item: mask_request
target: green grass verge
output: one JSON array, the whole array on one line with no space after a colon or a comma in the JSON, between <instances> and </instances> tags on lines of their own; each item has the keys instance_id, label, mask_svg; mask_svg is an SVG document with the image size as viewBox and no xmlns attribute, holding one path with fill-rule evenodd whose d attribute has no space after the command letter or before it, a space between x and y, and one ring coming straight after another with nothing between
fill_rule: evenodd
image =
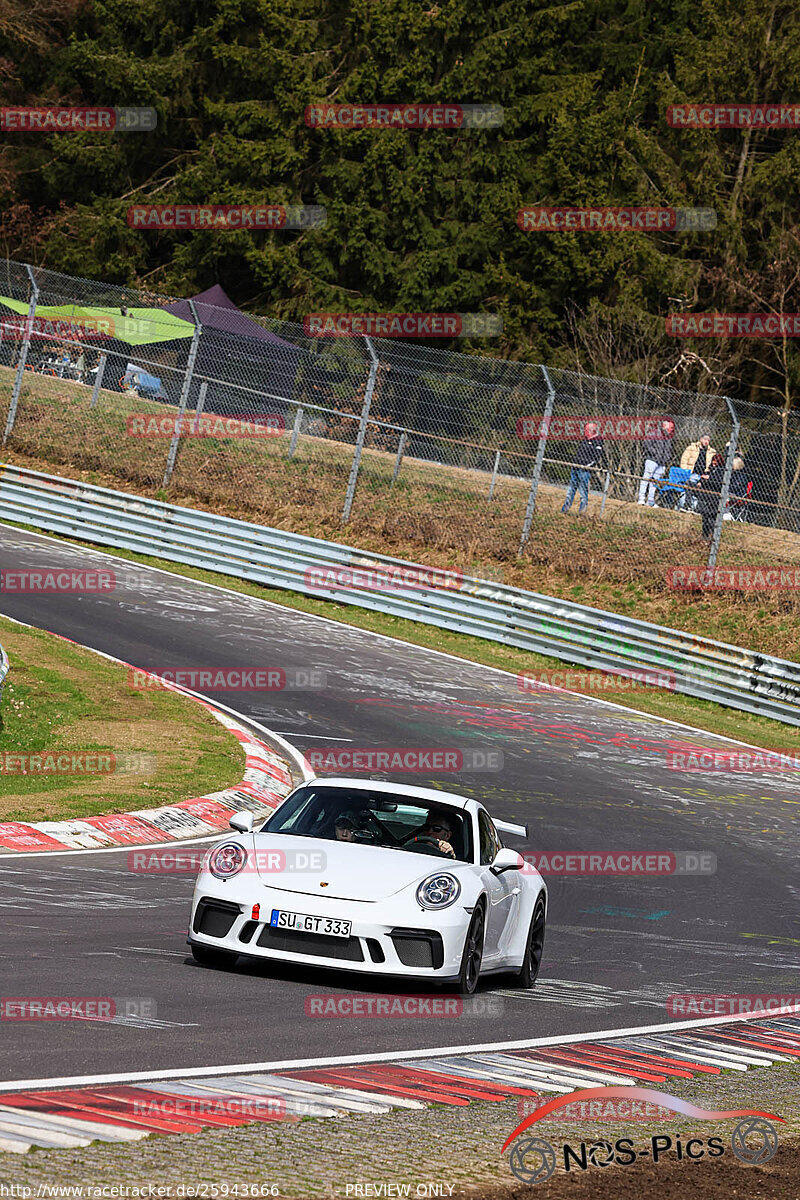
<instances>
[{"instance_id":1,"label":"green grass verge","mask_svg":"<svg viewBox=\"0 0 800 1200\"><path fill-rule=\"evenodd\" d=\"M519 472L519 478L500 475L491 504L487 498L490 475L473 467L490 467L492 454L465 453L461 467L405 458L395 481L395 443L365 447L346 541L359 549L484 577L501 578L510 585L566 599L790 659L796 658L800 595L793 587L686 590L670 585L669 567L704 567L709 553L697 515L631 504L631 478L616 480L601 516L599 494L591 493L588 519L561 514L565 485L541 483L529 539L521 557L518 551L533 459L514 450L514 432L509 430L503 470ZM287 456L287 437L249 439L206 437L182 439L170 484L162 487L169 438L128 436L127 419L136 414L174 417L174 407L102 390L95 408L89 408L90 389L79 384L27 372L14 429L4 453L12 464L325 539L342 538L341 514L352 457L355 422L324 420L326 430L301 435L291 461ZM800 536L780 529L730 522L725 524L717 565L740 568L800 565ZM12 392L14 371L0 366L0 424Z\"/></svg>"},{"instance_id":2,"label":"green grass verge","mask_svg":"<svg viewBox=\"0 0 800 1200\"><path fill-rule=\"evenodd\" d=\"M119 549L107 551L118 557L133 562L160 567L174 574L223 587L228 590L267 600L287 608L324 617L347 625L400 639L422 647L448 653L468 661L514 673L551 669L564 670L566 665L559 660L408 620L233 578L229 576ZM724 736L772 749L800 746L800 731L770 719L739 712L714 703L665 690L627 692L610 688L605 697L633 711L665 718ZM91 545L78 539L58 537L63 541L80 546Z\"/></svg>"},{"instance_id":3,"label":"green grass verge","mask_svg":"<svg viewBox=\"0 0 800 1200\"><path fill-rule=\"evenodd\" d=\"M12 662L0 710L0 750L11 755L68 755L97 755L91 773L18 772L22 765L9 763L0 797L0 820L58 820L147 808L178 802L239 783L244 769L244 754L238 742L199 704L169 691L137 691L128 685L128 670L44 631L28 629L0 617L0 639Z\"/></svg>"}]
</instances>

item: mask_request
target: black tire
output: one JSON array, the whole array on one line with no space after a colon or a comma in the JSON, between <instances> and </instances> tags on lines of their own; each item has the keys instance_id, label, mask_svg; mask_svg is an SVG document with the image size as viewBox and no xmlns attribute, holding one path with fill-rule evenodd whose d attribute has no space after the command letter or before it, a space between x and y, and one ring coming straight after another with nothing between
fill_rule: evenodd
<instances>
[{"instance_id":1,"label":"black tire","mask_svg":"<svg viewBox=\"0 0 800 1200\"><path fill-rule=\"evenodd\" d=\"M456 992L460 995L472 995L476 990L478 985L484 945L485 924L483 908L479 906L474 913L467 932L459 975L456 981Z\"/></svg>"},{"instance_id":2,"label":"black tire","mask_svg":"<svg viewBox=\"0 0 800 1200\"><path fill-rule=\"evenodd\" d=\"M533 987L540 971L546 927L546 915L544 899L540 897L537 901L533 913L526 943L525 957L520 970L513 975L511 985L528 990Z\"/></svg>"},{"instance_id":3,"label":"black tire","mask_svg":"<svg viewBox=\"0 0 800 1200\"><path fill-rule=\"evenodd\" d=\"M213 947L193 943L190 948L193 959L201 965L218 968L231 968L239 956L234 953Z\"/></svg>"}]
</instances>

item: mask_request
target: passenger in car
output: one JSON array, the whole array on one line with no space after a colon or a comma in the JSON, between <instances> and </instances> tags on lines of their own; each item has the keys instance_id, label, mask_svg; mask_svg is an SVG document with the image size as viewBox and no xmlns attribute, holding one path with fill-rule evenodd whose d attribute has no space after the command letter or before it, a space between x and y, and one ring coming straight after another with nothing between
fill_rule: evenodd
<instances>
[{"instance_id":1,"label":"passenger in car","mask_svg":"<svg viewBox=\"0 0 800 1200\"><path fill-rule=\"evenodd\" d=\"M350 842L355 842L355 837L356 821L353 812L344 812L337 817L335 821L335 836L336 840Z\"/></svg>"}]
</instances>

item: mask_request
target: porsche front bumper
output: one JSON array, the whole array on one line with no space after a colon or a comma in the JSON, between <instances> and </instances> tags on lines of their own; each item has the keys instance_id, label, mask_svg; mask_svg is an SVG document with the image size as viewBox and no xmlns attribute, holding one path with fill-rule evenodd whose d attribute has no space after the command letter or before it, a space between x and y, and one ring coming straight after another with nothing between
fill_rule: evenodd
<instances>
[{"instance_id":1,"label":"porsche front bumper","mask_svg":"<svg viewBox=\"0 0 800 1200\"><path fill-rule=\"evenodd\" d=\"M203 872L195 888L188 942L249 956L364 973L435 979L455 979L458 975L472 909L459 902L442 911L426 910L407 898L370 902L292 892L267 887L236 889ZM274 928L270 923L273 908L352 922L349 938ZM260 905L257 919L252 916L253 903Z\"/></svg>"}]
</instances>

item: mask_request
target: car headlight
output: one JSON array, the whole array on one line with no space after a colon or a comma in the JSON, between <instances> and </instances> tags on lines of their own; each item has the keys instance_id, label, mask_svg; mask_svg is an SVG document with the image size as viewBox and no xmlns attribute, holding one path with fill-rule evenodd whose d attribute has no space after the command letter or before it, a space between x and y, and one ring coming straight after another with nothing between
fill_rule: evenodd
<instances>
[{"instance_id":1,"label":"car headlight","mask_svg":"<svg viewBox=\"0 0 800 1200\"><path fill-rule=\"evenodd\" d=\"M417 890L417 900L424 909L443 909L453 904L458 898L461 888L458 879L450 873L442 872L429 877L420 884Z\"/></svg>"},{"instance_id":2,"label":"car headlight","mask_svg":"<svg viewBox=\"0 0 800 1200\"><path fill-rule=\"evenodd\" d=\"M244 848L234 843L226 843L211 852L208 862L208 869L217 878L226 879L238 874L245 866L247 859L247 854Z\"/></svg>"}]
</instances>

